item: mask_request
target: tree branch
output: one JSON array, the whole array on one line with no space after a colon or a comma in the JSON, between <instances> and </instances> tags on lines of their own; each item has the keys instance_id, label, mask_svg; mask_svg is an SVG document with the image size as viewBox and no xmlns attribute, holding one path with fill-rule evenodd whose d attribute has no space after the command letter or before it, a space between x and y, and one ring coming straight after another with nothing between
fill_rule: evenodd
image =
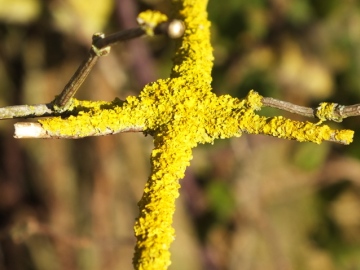
<instances>
[{"instance_id":1,"label":"tree branch","mask_svg":"<svg viewBox=\"0 0 360 270\"><path fill-rule=\"evenodd\" d=\"M314 108L306 107L297 105L287 102L279 100L269 97L263 97L262 100L263 106L268 107L276 108L281 110L308 117L317 118L322 121L329 120L337 122L341 122L344 119L348 117L359 116L360 114L360 104L349 105L349 106L340 105L336 103L320 103L318 107Z\"/></svg>"},{"instance_id":2,"label":"tree branch","mask_svg":"<svg viewBox=\"0 0 360 270\"><path fill-rule=\"evenodd\" d=\"M21 105L9 106L1 108L0 109L0 120L4 119L21 118L30 118L48 116L52 116L61 115L52 109L53 105L50 103L47 104L25 105Z\"/></svg>"},{"instance_id":3,"label":"tree branch","mask_svg":"<svg viewBox=\"0 0 360 270\"><path fill-rule=\"evenodd\" d=\"M329 120L340 122L344 118L360 115L360 104L344 106L333 103L322 103L316 108L305 107L268 97L262 97L261 100L263 106L276 108L281 110L308 117L317 118L322 121ZM0 108L0 119L23 118L30 118L50 116L59 116L66 117L78 114L79 110L69 110L62 112L53 109L53 103L49 103L47 104L27 105L7 106L9 107ZM84 136L74 135L64 135L51 133L43 128L41 124L37 123L20 122L15 124L15 132L14 137L19 139L24 138L67 138L75 139L84 137ZM86 135L87 136L101 136L125 132L143 132L143 127L137 127L131 126L115 130L109 129L102 131L95 130ZM333 135L328 141L344 144L348 144L345 142L340 140ZM320 113L324 106L322 104L324 104L331 107L329 112L325 114Z\"/></svg>"},{"instance_id":4,"label":"tree branch","mask_svg":"<svg viewBox=\"0 0 360 270\"><path fill-rule=\"evenodd\" d=\"M53 105L51 102L46 104L25 105L21 105L9 106L0 108L0 120L6 119L21 118L31 118L49 116L57 116L65 114L52 109ZM262 97L262 102L264 107L270 107L278 109L302 116L313 118L320 118L316 115L319 107L315 108L301 106L288 102L269 97ZM345 119L343 118L358 116L360 115L360 104L357 104L346 106L333 103L335 106L333 113L335 117ZM334 120L333 118L328 120Z\"/></svg>"},{"instance_id":5,"label":"tree branch","mask_svg":"<svg viewBox=\"0 0 360 270\"><path fill-rule=\"evenodd\" d=\"M64 135L50 132L49 130L45 130L40 123L28 122L20 122L14 124L15 131L14 133L14 137L19 139L32 138L42 139L46 138L59 139L79 139L85 137L78 135ZM116 130L113 130L109 128L104 131L99 131L94 129L94 132L87 134L87 136L102 136L111 135L119 133L130 132L142 132L144 127L138 126L131 126L133 127L128 127Z\"/></svg>"},{"instance_id":6,"label":"tree branch","mask_svg":"<svg viewBox=\"0 0 360 270\"><path fill-rule=\"evenodd\" d=\"M292 113L308 117L316 117L315 114L315 109L307 107L296 105L289 102L279 100L269 97L263 97L262 100L263 106L268 107L270 107L278 109Z\"/></svg>"}]
</instances>

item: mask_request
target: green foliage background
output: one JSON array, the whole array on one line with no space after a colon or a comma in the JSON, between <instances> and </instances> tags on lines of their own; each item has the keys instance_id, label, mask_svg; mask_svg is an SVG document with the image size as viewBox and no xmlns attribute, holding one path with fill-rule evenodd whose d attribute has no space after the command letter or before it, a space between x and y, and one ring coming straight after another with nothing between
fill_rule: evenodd
<instances>
[{"instance_id":1,"label":"green foliage background","mask_svg":"<svg viewBox=\"0 0 360 270\"><path fill-rule=\"evenodd\" d=\"M217 142L213 145L201 146L194 150L194 159L183 181L174 223L178 235L172 247L172 269L224 269L275 270L360 269L360 118L353 118L336 125L356 131L354 143L347 147L328 143L318 145L288 141L262 136L245 135L241 138ZM12 121L0 121L0 269L130 269L134 243L132 228L137 212L137 204L149 171L149 157L153 140L140 134L127 134L78 140L13 140ZM346 104L360 103L360 4L356 1L326 0L236 0L220 1L210 0L208 9L212 25L215 60L213 86L216 93L243 97L251 88L263 94L306 106L313 106L321 101L331 101ZM50 102L60 91L84 57L89 47L92 33L102 31L109 33L135 26L136 11L152 8L171 14L168 2L158 0L80 1L0 0L0 106ZM110 55L101 59L78 94L78 98L105 100L137 94L145 83L168 75L171 64L172 42L163 37L152 39L141 39L114 47ZM282 113L274 110L264 110L264 114Z\"/></svg>"}]
</instances>

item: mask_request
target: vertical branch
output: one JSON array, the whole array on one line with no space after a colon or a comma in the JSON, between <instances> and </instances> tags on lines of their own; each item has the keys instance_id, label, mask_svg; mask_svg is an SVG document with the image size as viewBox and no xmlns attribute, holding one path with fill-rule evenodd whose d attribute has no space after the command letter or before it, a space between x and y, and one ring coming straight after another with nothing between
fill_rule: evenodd
<instances>
[{"instance_id":1,"label":"vertical branch","mask_svg":"<svg viewBox=\"0 0 360 270\"><path fill-rule=\"evenodd\" d=\"M155 148L152 152L151 157L152 172L145 187L143 195L139 203L139 207L140 213L134 228L137 239L133 261L135 269L157 270L166 269L171 264L169 247L175 238L175 232L172 226L172 221L175 210L175 201L179 194L179 179L184 177L185 170L189 163L191 156L191 147L181 149L183 142L182 138L178 138L162 137L161 135L155 137Z\"/></svg>"},{"instance_id":2,"label":"vertical branch","mask_svg":"<svg viewBox=\"0 0 360 270\"><path fill-rule=\"evenodd\" d=\"M192 132L181 127L181 118L174 115L170 118L171 124L167 123L164 129L157 127L154 132L155 146L151 156L152 172L144 190L144 194L139 204L140 213L134 228L137 240L133 262L135 269L166 269L170 264L170 245L174 239L174 230L171 225L175 208L175 200L179 195L179 179L183 178L185 170L191 158L191 149L197 145L196 140L197 128L193 128ZM175 19L183 20L185 25L185 32L183 37L178 40L170 79L166 81L159 81L153 85L166 88L161 91L163 96L156 96L159 103L164 102L162 107L157 105L157 109L164 108L170 104L169 99L175 103L180 102L178 95L185 99L187 94L189 103L192 92L189 84L203 97L207 95L211 97L211 73L213 57L210 41L210 23L207 19L207 0L172 0ZM145 87L141 95L142 101L155 93ZM176 94L172 97L174 89L178 89ZM188 114L184 113L183 118Z\"/></svg>"}]
</instances>

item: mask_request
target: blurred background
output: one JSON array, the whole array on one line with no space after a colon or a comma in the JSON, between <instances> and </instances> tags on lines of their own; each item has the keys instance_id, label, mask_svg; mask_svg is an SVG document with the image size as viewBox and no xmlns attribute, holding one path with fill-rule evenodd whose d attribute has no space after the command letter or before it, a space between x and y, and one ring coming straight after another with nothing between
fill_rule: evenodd
<instances>
[{"instance_id":1,"label":"blurred background","mask_svg":"<svg viewBox=\"0 0 360 270\"><path fill-rule=\"evenodd\" d=\"M320 145L282 140L264 136L244 135L240 138L216 141L214 145L202 145L194 149L194 157L184 179L174 221L177 237L172 246L172 269L311 270L360 269L360 117L330 125L355 130L355 140L349 147L327 142ZM77 140L16 140L12 137L14 120L2 120L0 124L0 269L12 270L75 269L130 269L135 241L132 228L138 212L137 205L149 172L149 157L152 147L152 138L135 133ZM352 0L231 0L221 2L210 0L208 10L211 21L215 59L213 87L216 94L229 94L241 98L252 88L262 94L306 106L316 106L321 100L349 104L360 103L360 2ZM172 14L167 0L89 0L85 1L67 0L0 0L0 106L48 103L60 92L89 50L92 34L101 31L109 33L136 26L136 16L139 11L151 8ZM170 72L173 42L164 36L151 39L142 38L113 47L110 55L102 57L76 96L81 99L102 100L124 99L129 95L137 95L145 84L158 78L166 78ZM265 109L260 114L269 115L281 114L294 119L306 119L275 110Z\"/></svg>"}]
</instances>

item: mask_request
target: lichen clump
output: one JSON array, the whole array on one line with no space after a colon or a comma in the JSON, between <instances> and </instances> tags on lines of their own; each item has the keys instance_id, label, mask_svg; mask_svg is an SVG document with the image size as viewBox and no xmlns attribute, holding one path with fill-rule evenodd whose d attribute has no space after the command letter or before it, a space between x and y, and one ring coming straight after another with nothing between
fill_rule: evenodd
<instances>
[{"instance_id":1,"label":"lichen clump","mask_svg":"<svg viewBox=\"0 0 360 270\"><path fill-rule=\"evenodd\" d=\"M321 122L323 121L330 120L336 122L342 122L343 118L335 114L335 110L339 105L336 103L331 103L321 102L316 111L316 116Z\"/></svg>"},{"instance_id":2,"label":"lichen clump","mask_svg":"<svg viewBox=\"0 0 360 270\"><path fill-rule=\"evenodd\" d=\"M138 15L137 20L138 24L143 28L148 36L153 36L154 34L154 29L160 24L167 21L168 19L166 15L160 12L156 11L147 10L147 11L142 12Z\"/></svg>"}]
</instances>

